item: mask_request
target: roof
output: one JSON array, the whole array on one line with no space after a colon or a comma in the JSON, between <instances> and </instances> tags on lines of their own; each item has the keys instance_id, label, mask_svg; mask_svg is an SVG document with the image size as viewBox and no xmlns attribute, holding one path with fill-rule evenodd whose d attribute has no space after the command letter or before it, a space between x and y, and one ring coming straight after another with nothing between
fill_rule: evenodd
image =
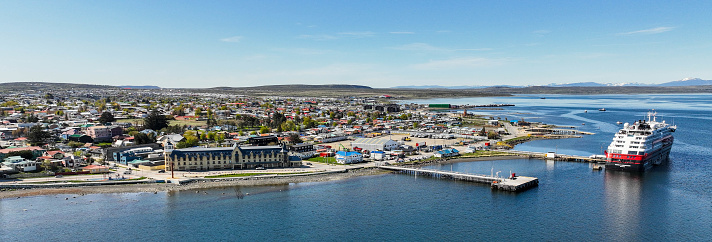
<instances>
[{"instance_id":1,"label":"roof","mask_svg":"<svg viewBox=\"0 0 712 242\"><path fill-rule=\"evenodd\" d=\"M212 148L203 148L197 147L199 148L194 148L176 149L172 150L169 156L174 157L180 158L191 157L198 158L196 157L211 156L222 156L220 155L228 156L232 155L233 148L228 147Z\"/></svg>"},{"instance_id":2,"label":"roof","mask_svg":"<svg viewBox=\"0 0 712 242\"><path fill-rule=\"evenodd\" d=\"M289 152L283 148L285 147L279 146L238 146L237 149L239 149L241 153L246 155L248 154L252 155L253 154L259 153L263 153L276 152L274 153L283 152Z\"/></svg>"},{"instance_id":3,"label":"roof","mask_svg":"<svg viewBox=\"0 0 712 242\"><path fill-rule=\"evenodd\" d=\"M340 156L348 156L359 155L359 156L362 155L358 152L349 152L343 151L339 151L335 153Z\"/></svg>"},{"instance_id":4,"label":"roof","mask_svg":"<svg viewBox=\"0 0 712 242\"><path fill-rule=\"evenodd\" d=\"M390 142L395 142L395 141L385 138L358 138L351 144L374 144L385 145Z\"/></svg>"},{"instance_id":5,"label":"roof","mask_svg":"<svg viewBox=\"0 0 712 242\"><path fill-rule=\"evenodd\" d=\"M88 170L95 169L107 169L109 168L105 166L95 165L90 165L83 168L84 169Z\"/></svg>"},{"instance_id":6,"label":"roof","mask_svg":"<svg viewBox=\"0 0 712 242\"><path fill-rule=\"evenodd\" d=\"M29 150L33 151L38 150L45 150L40 147L36 146L31 146L33 147L24 147L16 148L0 149L0 153L5 153L5 154L16 151L20 151Z\"/></svg>"}]
</instances>

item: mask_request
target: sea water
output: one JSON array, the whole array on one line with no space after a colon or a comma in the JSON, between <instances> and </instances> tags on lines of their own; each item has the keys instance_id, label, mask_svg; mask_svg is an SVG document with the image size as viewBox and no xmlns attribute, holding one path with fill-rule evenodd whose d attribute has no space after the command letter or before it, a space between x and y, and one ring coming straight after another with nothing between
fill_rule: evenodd
<instances>
[{"instance_id":1,"label":"sea water","mask_svg":"<svg viewBox=\"0 0 712 242\"><path fill-rule=\"evenodd\" d=\"M522 159L468 162L431 166L430 168L482 174L515 172L520 175L539 177L539 186L520 193L493 191L487 185L397 174L358 177L339 181L271 186L238 187L176 192L39 196L0 200L0 241L136 241L168 241L305 240L309 241L440 240L470 241L477 240L530 240L708 241L712 232L712 186L710 158L712 154L712 95L606 95L584 96L556 95L524 95L511 97L425 100L407 102L467 104L511 103L517 105L499 110L467 110L474 113L503 118L572 126L595 134L573 139L535 141L519 145L515 149L581 155L600 154L620 127L616 122L634 122L654 108L659 117L678 126L669 164L651 169L641 174L592 170L589 164ZM239 200L238 193L251 194Z\"/></svg>"}]
</instances>

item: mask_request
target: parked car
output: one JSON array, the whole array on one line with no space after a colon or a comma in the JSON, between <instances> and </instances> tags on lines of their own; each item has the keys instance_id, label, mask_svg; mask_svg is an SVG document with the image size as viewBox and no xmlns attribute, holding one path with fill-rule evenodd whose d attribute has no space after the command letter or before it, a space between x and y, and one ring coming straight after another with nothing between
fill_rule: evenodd
<instances>
[{"instance_id":1,"label":"parked car","mask_svg":"<svg viewBox=\"0 0 712 242\"><path fill-rule=\"evenodd\" d=\"M131 174L131 170L127 170L126 172L125 170L123 174Z\"/></svg>"},{"instance_id":2,"label":"parked car","mask_svg":"<svg viewBox=\"0 0 712 242\"><path fill-rule=\"evenodd\" d=\"M165 173L166 171L162 169L157 171L159 172L157 173Z\"/></svg>"}]
</instances>

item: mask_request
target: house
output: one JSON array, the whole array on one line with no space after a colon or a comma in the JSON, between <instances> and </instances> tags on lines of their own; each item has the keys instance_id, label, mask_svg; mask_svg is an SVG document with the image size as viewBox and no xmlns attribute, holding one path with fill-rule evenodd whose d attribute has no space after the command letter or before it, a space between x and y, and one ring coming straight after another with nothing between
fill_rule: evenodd
<instances>
[{"instance_id":1,"label":"house","mask_svg":"<svg viewBox=\"0 0 712 242\"><path fill-rule=\"evenodd\" d=\"M251 137L248 139L248 143L254 146L266 146L272 143L273 144L279 143L277 137L269 135L267 136L261 136Z\"/></svg>"},{"instance_id":2,"label":"house","mask_svg":"<svg viewBox=\"0 0 712 242\"><path fill-rule=\"evenodd\" d=\"M165 147L163 148L167 150L174 149L176 144L177 144L185 138L182 135L178 134L173 134L169 135L165 135L157 138L156 144L157 143L161 143Z\"/></svg>"},{"instance_id":3,"label":"house","mask_svg":"<svg viewBox=\"0 0 712 242\"><path fill-rule=\"evenodd\" d=\"M95 142L106 141L110 141L113 136L110 128L105 126L92 126L87 128L87 135L92 138Z\"/></svg>"},{"instance_id":4,"label":"house","mask_svg":"<svg viewBox=\"0 0 712 242\"><path fill-rule=\"evenodd\" d=\"M358 163L363 161L363 157L361 153L357 152L356 152L337 151L339 152L336 152L336 159L337 163L343 164L347 164Z\"/></svg>"},{"instance_id":5,"label":"house","mask_svg":"<svg viewBox=\"0 0 712 242\"><path fill-rule=\"evenodd\" d=\"M20 156L12 156L4 159L4 163L3 161L2 164L4 167L8 167L12 168L14 172L22 172L35 171L37 168L37 162L32 160L26 160Z\"/></svg>"},{"instance_id":6,"label":"house","mask_svg":"<svg viewBox=\"0 0 712 242\"><path fill-rule=\"evenodd\" d=\"M81 169L84 171L88 171L92 174L101 173L107 173L109 172L109 168L105 166L95 165L90 165L83 168Z\"/></svg>"},{"instance_id":7,"label":"house","mask_svg":"<svg viewBox=\"0 0 712 242\"><path fill-rule=\"evenodd\" d=\"M371 151L369 156L375 160L383 160L385 157L385 152L381 151Z\"/></svg>"},{"instance_id":8,"label":"house","mask_svg":"<svg viewBox=\"0 0 712 242\"><path fill-rule=\"evenodd\" d=\"M313 144L305 143L293 145L288 146L291 155L297 156L302 159L309 158L314 156L316 151Z\"/></svg>"},{"instance_id":9,"label":"house","mask_svg":"<svg viewBox=\"0 0 712 242\"><path fill-rule=\"evenodd\" d=\"M28 150L32 152L33 156L33 158L36 157L42 156L45 150L40 147L36 146L32 146L30 147L10 148L4 149L0 149L0 159L1 159L5 158L8 154L8 153L12 152Z\"/></svg>"},{"instance_id":10,"label":"house","mask_svg":"<svg viewBox=\"0 0 712 242\"><path fill-rule=\"evenodd\" d=\"M47 151L43 153L43 156L47 157L51 157L53 159L62 159L64 156L64 152L63 152L60 150L55 150L51 151Z\"/></svg>"},{"instance_id":11,"label":"house","mask_svg":"<svg viewBox=\"0 0 712 242\"><path fill-rule=\"evenodd\" d=\"M68 155L70 156L65 156L62 160L62 165L65 167L71 168L75 168L79 166L81 163L81 158L73 155Z\"/></svg>"},{"instance_id":12,"label":"house","mask_svg":"<svg viewBox=\"0 0 712 242\"><path fill-rule=\"evenodd\" d=\"M440 150L434 153L434 156L440 158L444 158L456 156L460 155L458 150L457 150L453 148L451 149L446 149Z\"/></svg>"}]
</instances>

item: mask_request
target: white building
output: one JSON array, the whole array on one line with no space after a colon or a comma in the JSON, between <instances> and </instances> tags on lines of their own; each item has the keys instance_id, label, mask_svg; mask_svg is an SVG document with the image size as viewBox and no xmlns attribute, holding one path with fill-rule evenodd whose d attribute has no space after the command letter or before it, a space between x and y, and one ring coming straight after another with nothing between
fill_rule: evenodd
<instances>
[{"instance_id":1,"label":"white building","mask_svg":"<svg viewBox=\"0 0 712 242\"><path fill-rule=\"evenodd\" d=\"M337 163L344 164L349 164L362 162L363 158L362 154L358 152L351 152L339 151L337 152L336 153L336 159Z\"/></svg>"},{"instance_id":2,"label":"white building","mask_svg":"<svg viewBox=\"0 0 712 242\"><path fill-rule=\"evenodd\" d=\"M398 143L396 141L385 138L360 138L351 143L351 148L360 148L371 151L378 150L382 151L395 149L398 147Z\"/></svg>"}]
</instances>

